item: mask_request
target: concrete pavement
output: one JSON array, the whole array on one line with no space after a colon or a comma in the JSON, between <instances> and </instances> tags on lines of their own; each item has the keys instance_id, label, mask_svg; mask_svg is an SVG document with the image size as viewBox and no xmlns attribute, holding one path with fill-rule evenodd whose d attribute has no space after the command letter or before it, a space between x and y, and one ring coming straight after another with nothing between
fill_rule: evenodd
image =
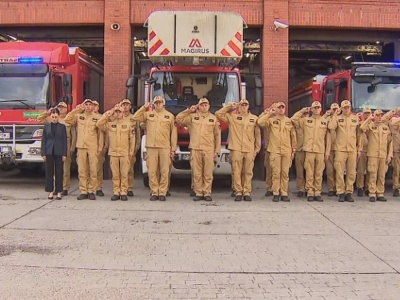
<instances>
[{"instance_id":1,"label":"concrete pavement","mask_svg":"<svg viewBox=\"0 0 400 300\"><path fill-rule=\"evenodd\" d=\"M229 189L218 187L212 203L191 201L186 187L173 185L172 196L165 202L150 202L148 192L138 179L134 197L127 202L111 202L111 181L105 181L106 196L94 201L77 201L76 180L73 181L73 194L60 201L46 199L41 178L29 178L28 183L20 179L4 177L0 175L0 299L7 299L398 299L400 294L400 199L389 198L387 203L370 203L367 198L357 198L355 203L338 203L336 198L325 197L324 203L310 203L293 195L290 203L274 203L264 196L263 182L255 182L252 202L235 202L229 196Z\"/></svg>"}]
</instances>

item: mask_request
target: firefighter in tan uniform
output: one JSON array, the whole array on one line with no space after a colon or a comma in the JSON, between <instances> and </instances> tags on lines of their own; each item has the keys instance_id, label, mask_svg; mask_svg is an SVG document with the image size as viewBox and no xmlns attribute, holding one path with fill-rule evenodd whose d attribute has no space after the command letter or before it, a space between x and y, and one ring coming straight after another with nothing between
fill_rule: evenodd
<instances>
[{"instance_id":1,"label":"firefighter in tan uniform","mask_svg":"<svg viewBox=\"0 0 400 300\"><path fill-rule=\"evenodd\" d=\"M357 192L357 196L360 197L364 196L364 191L367 195L369 190L368 187L368 179L367 164L367 153L368 141L366 133L359 128L359 136L361 140L363 146L358 158L357 165L356 182ZM367 120L371 113L371 109L367 107L363 109L362 117L361 115L362 120Z\"/></svg>"},{"instance_id":2,"label":"firefighter in tan uniform","mask_svg":"<svg viewBox=\"0 0 400 300\"><path fill-rule=\"evenodd\" d=\"M351 103L347 100L343 100L341 103L341 109L336 112L329 123L328 127L331 133L336 133L336 137L334 145L335 155L334 163L336 174L336 188L340 203L346 201L351 202L355 202L352 196L356 174L356 168L357 158L359 154L361 145L359 136L358 135L358 129L359 123L358 116L351 114ZM346 183L344 180L344 175L346 171Z\"/></svg>"},{"instance_id":3,"label":"firefighter in tan uniform","mask_svg":"<svg viewBox=\"0 0 400 300\"><path fill-rule=\"evenodd\" d=\"M303 128L301 124L303 119L308 116L309 110L300 110L303 112L301 115L297 115L296 118L290 118L294 126L296 134L297 146L295 157L296 180L297 190L297 197L303 197L305 193L305 164L304 166L305 158L305 153L303 150L303 141L304 137Z\"/></svg>"},{"instance_id":4,"label":"firefighter in tan uniform","mask_svg":"<svg viewBox=\"0 0 400 300\"><path fill-rule=\"evenodd\" d=\"M336 195L336 174L334 166L334 160L335 154L334 147L334 143L336 136L336 132L332 132L328 130L328 134L330 135L331 145L331 152L327 161L326 162L326 170L328 189L328 197L332 197ZM324 118L328 121L328 125L333 116L339 108L339 106L337 103L333 103L330 107L330 111L329 109L324 115Z\"/></svg>"},{"instance_id":5,"label":"firefighter in tan uniform","mask_svg":"<svg viewBox=\"0 0 400 300\"><path fill-rule=\"evenodd\" d=\"M102 131L99 131L99 142L101 142L104 144L98 146L102 148L102 150L98 156L97 176L95 177L97 178L96 183L96 195L99 196L104 196L104 194L102 190L103 184L103 175L104 171L103 168L105 160L106 150L107 152L106 137L106 133ZM100 107L98 101L93 100L93 112L98 115L99 119L102 116L99 112Z\"/></svg>"},{"instance_id":6,"label":"firefighter in tan uniform","mask_svg":"<svg viewBox=\"0 0 400 300\"><path fill-rule=\"evenodd\" d=\"M96 199L95 193L97 185L98 156L102 150L101 146L103 145L99 131L96 124L99 119L99 115L93 112L93 104L91 99L86 99L81 106L80 104L65 117L65 123L71 126L76 126L77 130L77 141L76 145L77 151L77 158L80 195L76 198L79 200L87 199L94 200Z\"/></svg>"},{"instance_id":7,"label":"firefighter in tan uniform","mask_svg":"<svg viewBox=\"0 0 400 300\"><path fill-rule=\"evenodd\" d=\"M367 134L368 144L367 150L368 162L367 168L369 175L369 180L368 184L369 192L369 201L374 202L375 200L380 201L388 201L384 196L385 179L385 175L388 169L388 164L390 163L393 156L393 148L391 132L389 126L382 121L383 112L380 110L375 110L373 118L371 115L360 126L361 130Z\"/></svg>"},{"instance_id":8,"label":"firefighter in tan uniform","mask_svg":"<svg viewBox=\"0 0 400 300\"><path fill-rule=\"evenodd\" d=\"M272 180L273 200L274 202L283 201L290 201L288 194L289 170L297 148L296 134L291 120L285 116L285 111L286 105L282 102L278 102L276 106L267 111L263 116L258 119L259 126L268 128L270 134L270 138L267 150L270 154L270 162L272 170Z\"/></svg>"},{"instance_id":9,"label":"firefighter in tan uniform","mask_svg":"<svg viewBox=\"0 0 400 300\"><path fill-rule=\"evenodd\" d=\"M325 161L327 161L329 157L331 144L330 141L330 136L328 132L328 122L325 118L321 116L321 105L319 101L314 101L311 107L312 115L309 117L302 118L303 115L309 111L309 108L304 108L292 116L292 122L297 124L303 131L304 136L303 147L305 154L305 162L304 164L306 172L306 179L307 201L323 201L321 196L323 171L325 167Z\"/></svg>"},{"instance_id":10,"label":"firefighter in tan uniform","mask_svg":"<svg viewBox=\"0 0 400 300\"><path fill-rule=\"evenodd\" d=\"M265 146L265 150L264 165L266 172L265 176L266 180L266 191L265 196L268 197L273 195L272 190L272 174L270 160L270 154L267 150L269 141L269 132L266 127L265 129L264 127L263 132Z\"/></svg>"},{"instance_id":11,"label":"firefighter in tan uniform","mask_svg":"<svg viewBox=\"0 0 400 300\"><path fill-rule=\"evenodd\" d=\"M196 194L193 200L197 201L201 200L212 201L211 192L213 179L214 163L221 149L221 132L219 123L215 115L209 112L210 105L208 99L202 97L197 104L178 114L176 118L177 123L189 127L190 137L190 143L189 148L191 152L191 164L194 186L194 190Z\"/></svg>"},{"instance_id":12,"label":"firefighter in tan uniform","mask_svg":"<svg viewBox=\"0 0 400 300\"><path fill-rule=\"evenodd\" d=\"M71 157L75 150L76 142L76 128L65 123L64 119L67 113L67 105L65 102L61 102L55 107L60 110L59 121L60 123L66 125L67 139L67 149L68 149L66 158L63 164L63 188L62 195L64 196L68 195L68 193L70 186L70 177ZM44 112L36 118L41 122L45 124L50 122L49 118L51 109L47 110L49 111Z\"/></svg>"},{"instance_id":13,"label":"firefighter in tan uniform","mask_svg":"<svg viewBox=\"0 0 400 300\"><path fill-rule=\"evenodd\" d=\"M130 119L131 123L131 124L134 129L135 139L135 144L134 155L132 159L130 161L131 165L129 169L128 178L129 183L128 192L127 196L133 197L134 195L133 191L134 183L134 168L136 160L136 154L139 149L140 149L141 137L140 127L139 123L134 120L133 118L133 114L131 114L131 103L129 99L123 99L120 103L121 107L123 108L124 114L124 118Z\"/></svg>"},{"instance_id":14,"label":"firefighter in tan uniform","mask_svg":"<svg viewBox=\"0 0 400 300\"><path fill-rule=\"evenodd\" d=\"M177 128L176 128L173 114L164 109L165 99L161 96L156 96L153 101L155 108L153 111L146 111L150 107L150 103L147 103L138 110L133 116L133 120L139 122L145 122L146 130L146 143L147 159L146 161L148 169L150 190L151 190L151 195L150 200L153 201L157 200L164 201L166 200L166 194L168 189L170 164L175 154L177 146Z\"/></svg>"},{"instance_id":15,"label":"firefighter in tan uniform","mask_svg":"<svg viewBox=\"0 0 400 300\"><path fill-rule=\"evenodd\" d=\"M135 125L133 125L129 118L124 118L124 108L118 105L104 114L99 120L96 125L100 130L108 132L109 145L108 152L110 159L110 167L112 172L113 192L111 199L113 201L119 200L126 201L128 200L127 194L128 190L128 172L134 155L136 139L135 141Z\"/></svg>"},{"instance_id":16,"label":"firefighter in tan uniform","mask_svg":"<svg viewBox=\"0 0 400 300\"><path fill-rule=\"evenodd\" d=\"M231 160L234 184L235 184L235 201L241 201L242 199L246 201L251 201L252 184L254 161L256 156L261 148L261 132L259 127L257 124L258 117L249 112L249 101L243 98L239 103L231 103L222 108L215 113L218 119L228 124L230 132L229 141L229 149L231 153ZM238 108L238 114L230 115L229 110Z\"/></svg>"}]
</instances>

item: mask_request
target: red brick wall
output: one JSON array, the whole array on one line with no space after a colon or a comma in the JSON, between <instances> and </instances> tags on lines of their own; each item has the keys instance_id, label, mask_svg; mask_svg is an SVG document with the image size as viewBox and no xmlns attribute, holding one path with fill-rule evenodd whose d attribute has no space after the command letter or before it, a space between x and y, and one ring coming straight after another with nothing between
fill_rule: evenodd
<instances>
[{"instance_id":1,"label":"red brick wall","mask_svg":"<svg viewBox=\"0 0 400 300\"><path fill-rule=\"evenodd\" d=\"M227 0L223 1L207 0L130 0L63 0L0 0L0 25L76 25L104 24L105 34L105 107L109 108L125 95L125 81L131 70L131 24L143 24L150 12L156 10L212 10L233 11L241 13L249 25L256 25L263 26L263 71L265 104L280 100L286 101L287 97L288 67L288 30L270 31L274 19L281 19L289 22L290 26L345 28L394 29L399 28L400 20L400 0L248 0ZM109 25L114 22L121 23L121 31L112 31Z\"/></svg>"}]
</instances>

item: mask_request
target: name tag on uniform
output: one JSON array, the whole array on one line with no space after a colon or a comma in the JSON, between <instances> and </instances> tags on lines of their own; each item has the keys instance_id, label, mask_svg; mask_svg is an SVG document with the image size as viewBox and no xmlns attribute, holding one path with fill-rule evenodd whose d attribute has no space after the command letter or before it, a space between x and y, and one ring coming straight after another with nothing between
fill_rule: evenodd
<instances>
[{"instance_id":1,"label":"name tag on uniform","mask_svg":"<svg viewBox=\"0 0 400 300\"><path fill-rule=\"evenodd\" d=\"M338 119L338 122L344 122L344 119Z\"/></svg>"},{"instance_id":2,"label":"name tag on uniform","mask_svg":"<svg viewBox=\"0 0 400 300\"><path fill-rule=\"evenodd\" d=\"M307 120L307 123L313 123L313 121L311 120Z\"/></svg>"},{"instance_id":3,"label":"name tag on uniform","mask_svg":"<svg viewBox=\"0 0 400 300\"><path fill-rule=\"evenodd\" d=\"M80 116L79 119L81 120L85 120L85 117L84 116Z\"/></svg>"},{"instance_id":4,"label":"name tag on uniform","mask_svg":"<svg viewBox=\"0 0 400 300\"><path fill-rule=\"evenodd\" d=\"M154 114L150 114L149 117L154 117Z\"/></svg>"},{"instance_id":5,"label":"name tag on uniform","mask_svg":"<svg viewBox=\"0 0 400 300\"><path fill-rule=\"evenodd\" d=\"M389 130L385 127L383 127L382 130L387 131L385 130Z\"/></svg>"},{"instance_id":6,"label":"name tag on uniform","mask_svg":"<svg viewBox=\"0 0 400 300\"><path fill-rule=\"evenodd\" d=\"M194 120L199 120L199 117L194 117Z\"/></svg>"},{"instance_id":7,"label":"name tag on uniform","mask_svg":"<svg viewBox=\"0 0 400 300\"><path fill-rule=\"evenodd\" d=\"M372 129L375 130L378 128L376 126L372 126Z\"/></svg>"},{"instance_id":8,"label":"name tag on uniform","mask_svg":"<svg viewBox=\"0 0 400 300\"><path fill-rule=\"evenodd\" d=\"M127 125L122 125L122 128L127 128Z\"/></svg>"},{"instance_id":9,"label":"name tag on uniform","mask_svg":"<svg viewBox=\"0 0 400 300\"><path fill-rule=\"evenodd\" d=\"M249 123L250 122L254 123L255 121L255 119L249 119Z\"/></svg>"},{"instance_id":10,"label":"name tag on uniform","mask_svg":"<svg viewBox=\"0 0 400 300\"><path fill-rule=\"evenodd\" d=\"M171 116L165 115L164 114L164 118L169 119L170 117Z\"/></svg>"},{"instance_id":11,"label":"name tag on uniform","mask_svg":"<svg viewBox=\"0 0 400 300\"><path fill-rule=\"evenodd\" d=\"M116 125L111 125L112 128L116 128L118 126Z\"/></svg>"},{"instance_id":12,"label":"name tag on uniform","mask_svg":"<svg viewBox=\"0 0 400 300\"><path fill-rule=\"evenodd\" d=\"M237 120L242 120L242 117L237 117Z\"/></svg>"},{"instance_id":13,"label":"name tag on uniform","mask_svg":"<svg viewBox=\"0 0 400 300\"><path fill-rule=\"evenodd\" d=\"M277 121L273 121L273 124L279 124L279 122Z\"/></svg>"},{"instance_id":14,"label":"name tag on uniform","mask_svg":"<svg viewBox=\"0 0 400 300\"><path fill-rule=\"evenodd\" d=\"M325 122L321 122L322 125L327 125L327 123Z\"/></svg>"},{"instance_id":15,"label":"name tag on uniform","mask_svg":"<svg viewBox=\"0 0 400 300\"><path fill-rule=\"evenodd\" d=\"M354 124L355 123L358 121L353 119L351 120Z\"/></svg>"},{"instance_id":16,"label":"name tag on uniform","mask_svg":"<svg viewBox=\"0 0 400 300\"><path fill-rule=\"evenodd\" d=\"M99 120L96 118L92 118L93 123L94 122L97 122Z\"/></svg>"},{"instance_id":17,"label":"name tag on uniform","mask_svg":"<svg viewBox=\"0 0 400 300\"><path fill-rule=\"evenodd\" d=\"M285 122L286 125L291 125L293 123L289 122Z\"/></svg>"},{"instance_id":18,"label":"name tag on uniform","mask_svg":"<svg viewBox=\"0 0 400 300\"><path fill-rule=\"evenodd\" d=\"M214 122L214 119L209 119L209 122Z\"/></svg>"}]
</instances>

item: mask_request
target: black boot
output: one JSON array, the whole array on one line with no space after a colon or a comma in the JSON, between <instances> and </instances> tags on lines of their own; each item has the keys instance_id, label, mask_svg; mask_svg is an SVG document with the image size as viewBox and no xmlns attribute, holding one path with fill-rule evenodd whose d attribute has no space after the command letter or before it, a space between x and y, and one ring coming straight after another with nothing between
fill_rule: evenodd
<instances>
[{"instance_id":1,"label":"black boot","mask_svg":"<svg viewBox=\"0 0 400 300\"><path fill-rule=\"evenodd\" d=\"M120 196L115 194L111 197L111 201L116 201L120 199Z\"/></svg>"},{"instance_id":2,"label":"black boot","mask_svg":"<svg viewBox=\"0 0 400 300\"><path fill-rule=\"evenodd\" d=\"M290 202L290 198L287 196L281 196L280 200L284 202Z\"/></svg>"},{"instance_id":3,"label":"black boot","mask_svg":"<svg viewBox=\"0 0 400 300\"><path fill-rule=\"evenodd\" d=\"M358 188L357 191L357 196L359 197L363 197L364 195L364 190L362 188Z\"/></svg>"},{"instance_id":4,"label":"black boot","mask_svg":"<svg viewBox=\"0 0 400 300\"><path fill-rule=\"evenodd\" d=\"M271 191L267 191L265 194L266 197L273 196L273 192Z\"/></svg>"},{"instance_id":5,"label":"black boot","mask_svg":"<svg viewBox=\"0 0 400 300\"><path fill-rule=\"evenodd\" d=\"M241 201L243 197L242 195L238 195L234 197L236 198L233 200L237 201Z\"/></svg>"},{"instance_id":6,"label":"black boot","mask_svg":"<svg viewBox=\"0 0 400 300\"><path fill-rule=\"evenodd\" d=\"M274 195L272 201L275 202L279 202L280 200L280 196L278 195Z\"/></svg>"},{"instance_id":7,"label":"black boot","mask_svg":"<svg viewBox=\"0 0 400 300\"><path fill-rule=\"evenodd\" d=\"M350 202L354 202L354 200L351 193L347 193L345 196L345 201Z\"/></svg>"},{"instance_id":8,"label":"black boot","mask_svg":"<svg viewBox=\"0 0 400 300\"><path fill-rule=\"evenodd\" d=\"M345 200L345 194L340 194L339 197L339 202L344 202Z\"/></svg>"},{"instance_id":9,"label":"black boot","mask_svg":"<svg viewBox=\"0 0 400 300\"><path fill-rule=\"evenodd\" d=\"M370 197L369 198L370 203L371 202L375 202L376 200L374 196Z\"/></svg>"},{"instance_id":10,"label":"black boot","mask_svg":"<svg viewBox=\"0 0 400 300\"><path fill-rule=\"evenodd\" d=\"M312 202L314 201L314 197L312 196L308 196L307 199L307 201Z\"/></svg>"},{"instance_id":11,"label":"black boot","mask_svg":"<svg viewBox=\"0 0 400 300\"><path fill-rule=\"evenodd\" d=\"M400 196L400 192L399 189L395 189L393 193L393 197L399 197Z\"/></svg>"},{"instance_id":12,"label":"black boot","mask_svg":"<svg viewBox=\"0 0 400 300\"><path fill-rule=\"evenodd\" d=\"M297 197L303 197L304 196L304 192L302 191L298 191L297 193Z\"/></svg>"},{"instance_id":13,"label":"black boot","mask_svg":"<svg viewBox=\"0 0 400 300\"><path fill-rule=\"evenodd\" d=\"M102 190L97 190L96 193L97 196L102 196L100 197L104 196L104 194Z\"/></svg>"},{"instance_id":14,"label":"black boot","mask_svg":"<svg viewBox=\"0 0 400 300\"><path fill-rule=\"evenodd\" d=\"M252 199L249 195L245 195L243 198L244 201L252 201Z\"/></svg>"},{"instance_id":15,"label":"black boot","mask_svg":"<svg viewBox=\"0 0 400 300\"><path fill-rule=\"evenodd\" d=\"M314 199L314 201L321 202L323 202L323 200L321 196L315 196Z\"/></svg>"},{"instance_id":16,"label":"black boot","mask_svg":"<svg viewBox=\"0 0 400 300\"><path fill-rule=\"evenodd\" d=\"M335 192L333 191L329 191L328 193L328 197L332 197L335 196Z\"/></svg>"},{"instance_id":17,"label":"black boot","mask_svg":"<svg viewBox=\"0 0 400 300\"><path fill-rule=\"evenodd\" d=\"M81 200L88 199L89 195L88 197L88 194L80 194L77 198L77 200Z\"/></svg>"},{"instance_id":18,"label":"black boot","mask_svg":"<svg viewBox=\"0 0 400 300\"><path fill-rule=\"evenodd\" d=\"M131 197L135 196L134 195L133 191L129 190L131 191L128 191L127 196Z\"/></svg>"},{"instance_id":19,"label":"black boot","mask_svg":"<svg viewBox=\"0 0 400 300\"><path fill-rule=\"evenodd\" d=\"M387 200L385 197L381 196L379 196L379 198L378 196L376 200L379 201L386 202Z\"/></svg>"}]
</instances>

